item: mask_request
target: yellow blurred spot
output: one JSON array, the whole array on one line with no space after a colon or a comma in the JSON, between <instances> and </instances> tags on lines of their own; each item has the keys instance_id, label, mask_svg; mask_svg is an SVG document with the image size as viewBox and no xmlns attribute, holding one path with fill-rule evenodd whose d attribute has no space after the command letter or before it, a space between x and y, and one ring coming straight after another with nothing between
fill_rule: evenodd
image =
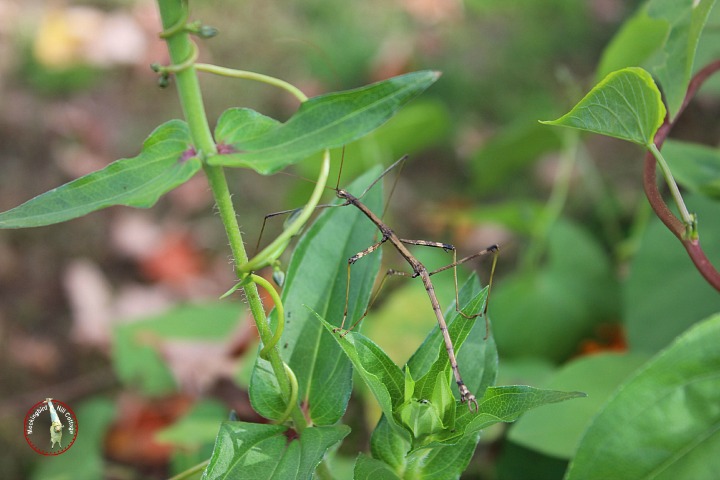
<instances>
[{"instance_id":1,"label":"yellow blurred spot","mask_svg":"<svg viewBox=\"0 0 720 480\"><path fill-rule=\"evenodd\" d=\"M84 7L72 7L74 8L56 9L48 10L41 20L39 28L34 44L33 53L38 62L47 68L64 69L82 63L85 58L85 49L95 35L102 20L100 12Z\"/></svg>"}]
</instances>

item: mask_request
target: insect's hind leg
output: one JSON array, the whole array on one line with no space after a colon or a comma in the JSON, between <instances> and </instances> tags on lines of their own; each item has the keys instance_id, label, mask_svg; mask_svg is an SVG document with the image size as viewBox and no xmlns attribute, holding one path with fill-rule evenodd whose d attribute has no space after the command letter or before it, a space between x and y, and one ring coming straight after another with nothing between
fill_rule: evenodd
<instances>
[{"instance_id":1,"label":"insect's hind leg","mask_svg":"<svg viewBox=\"0 0 720 480\"><path fill-rule=\"evenodd\" d=\"M488 309L490 294L499 252L499 245L494 244L476 253L463 258L459 260L456 259L456 251L454 247L452 248L453 252L453 262L450 264L430 272L429 276L453 268L456 300L455 308L457 312L465 318L472 319L481 316L485 316L486 328L486 332L485 339L489 334L489 325L486 314ZM489 254L493 254L493 258L490 275L488 282L488 291L483 311L468 315L460 309L459 302L459 295L457 275L457 266L479 257L483 256Z\"/></svg>"}]
</instances>

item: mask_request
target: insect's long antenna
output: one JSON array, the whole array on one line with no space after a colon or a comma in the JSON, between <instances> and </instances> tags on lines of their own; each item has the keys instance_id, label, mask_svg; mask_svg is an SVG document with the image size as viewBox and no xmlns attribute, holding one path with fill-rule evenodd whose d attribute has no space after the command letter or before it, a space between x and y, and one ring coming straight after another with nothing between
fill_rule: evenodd
<instances>
[{"instance_id":1,"label":"insect's long antenna","mask_svg":"<svg viewBox=\"0 0 720 480\"><path fill-rule=\"evenodd\" d=\"M288 172L284 171L281 171L276 173L296 178L313 184L317 184L317 181L307 177L293 173ZM325 185L324 188L335 192L337 188L335 188ZM294 210L294 209L281 212L275 212L280 214L283 213L288 213Z\"/></svg>"},{"instance_id":2,"label":"insect's long antenna","mask_svg":"<svg viewBox=\"0 0 720 480\"><path fill-rule=\"evenodd\" d=\"M345 147L344 145L342 149L341 160L340 165L338 173L335 191L339 191L339 185L341 177L344 164L345 152Z\"/></svg>"},{"instance_id":3,"label":"insect's long antenna","mask_svg":"<svg viewBox=\"0 0 720 480\"><path fill-rule=\"evenodd\" d=\"M390 202L396 188L404 167L405 161L408 157L405 154L396 164L401 161L399 168L385 203L381 218L384 218L388 208L389 208Z\"/></svg>"},{"instance_id":4,"label":"insect's long antenna","mask_svg":"<svg viewBox=\"0 0 720 480\"><path fill-rule=\"evenodd\" d=\"M386 175L400 164L405 162L409 155L403 155L401 158L388 167L356 198L360 199L373 187ZM392 188L391 195L395 187Z\"/></svg>"}]
</instances>

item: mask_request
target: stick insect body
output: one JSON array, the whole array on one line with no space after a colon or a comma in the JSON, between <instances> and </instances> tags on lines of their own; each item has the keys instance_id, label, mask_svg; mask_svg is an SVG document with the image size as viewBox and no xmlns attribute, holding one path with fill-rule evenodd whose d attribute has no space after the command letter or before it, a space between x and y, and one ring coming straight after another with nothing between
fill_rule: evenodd
<instances>
[{"instance_id":1,"label":"stick insect body","mask_svg":"<svg viewBox=\"0 0 720 480\"><path fill-rule=\"evenodd\" d=\"M476 397L469 390L462 380L448 328L433 286L430 276L441 271L447 270L474 258L490 253L495 253L499 250L496 244L486 249L457 261L455 255L456 250L454 246L447 243L402 239L376 215L356 197L344 189L336 189L336 196L344 201L344 205L353 205L361 211L378 229L382 235L379 241L348 259L348 281L347 288L349 292L350 274L350 267L361 258L375 251L384 243L389 241L412 268L412 274L392 270L388 270L387 275L400 275L421 278L435 314L443 338L453 374L458 387L462 403L467 402L470 409L475 412L479 409ZM420 245L441 248L447 251L453 251L453 263L431 272L416 258L411 253L405 245ZM363 193L360 197L366 192L389 171L407 158L403 157L385 170ZM456 307L459 313L466 318L474 318L482 315L486 311L468 316L460 310L457 301L457 277L455 277L456 287ZM346 304L342 326L335 331L343 330L347 314L347 294ZM364 315L349 328L352 329L366 315ZM493 262L493 271L496 262Z\"/></svg>"}]
</instances>

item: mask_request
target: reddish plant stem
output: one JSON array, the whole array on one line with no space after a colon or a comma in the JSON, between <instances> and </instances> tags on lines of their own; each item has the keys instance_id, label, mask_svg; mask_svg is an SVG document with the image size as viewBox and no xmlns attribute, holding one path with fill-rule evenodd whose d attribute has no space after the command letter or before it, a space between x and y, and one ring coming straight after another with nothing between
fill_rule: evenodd
<instances>
[{"instance_id":1,"label":"reddish plant stem","mask_svg":"<svg viewBox=\"0 0 720 480\"><path fill-rule=\"evenodd\" d=\"M647 152L645 158L643 178L644 187L647 198L656 214L667 227L682 243L699 272L716 290L720 291L720 274L710 262L701 247L698 239L686 238L686 225L671 212L659 191L656 178L656 160L651 152ZM720 60L709 64L697 73L689 83L686 95L676 117L671 122L669 113L655 135L654 142L659 150L683 111L705 81L713 74L720 70Z\"/></svg>"}]
</instances>

